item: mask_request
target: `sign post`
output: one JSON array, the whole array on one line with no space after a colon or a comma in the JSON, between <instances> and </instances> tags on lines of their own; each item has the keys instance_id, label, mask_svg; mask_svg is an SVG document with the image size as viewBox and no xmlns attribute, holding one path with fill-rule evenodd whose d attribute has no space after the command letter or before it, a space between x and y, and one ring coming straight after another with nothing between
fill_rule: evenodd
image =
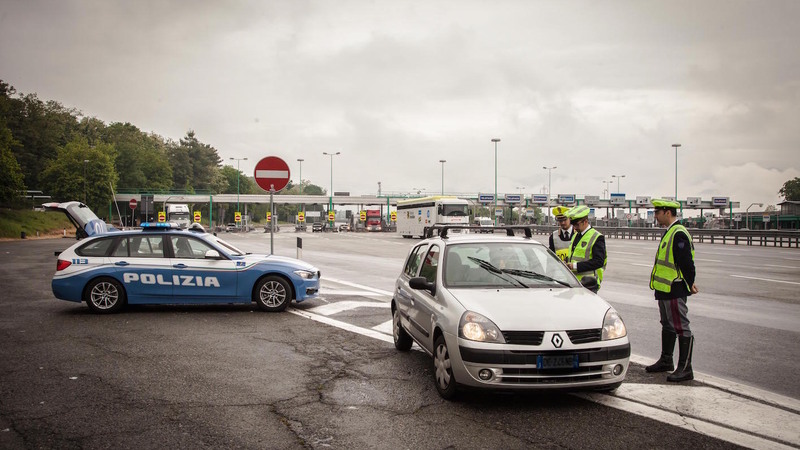
<instances>
[{"instance_id":1,"label":"sign post","mask_svg":"<svg viewBox=\"0 0 800 450\"><path fill-rule=\"evenodd\" d=\"M256 165L254 172L254 178L257 184L263 189L270 192L270 214L274 214L274 208L273 197L274 193L282 190L287 186L290 179L290 170L288 164L281 158L274 156L269 156L261 159ZM270 254L274 254L274 235L275 221L270 221Z\"/></svg>"}]
</instances>

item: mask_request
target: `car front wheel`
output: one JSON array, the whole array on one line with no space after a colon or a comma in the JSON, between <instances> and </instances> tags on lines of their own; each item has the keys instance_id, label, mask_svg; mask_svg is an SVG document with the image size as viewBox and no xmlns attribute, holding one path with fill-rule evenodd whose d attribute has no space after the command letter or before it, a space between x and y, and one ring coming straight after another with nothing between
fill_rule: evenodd
<instances>
[{"instance_id":1,"label":"car front wheel","mask_svg":"<svg viewBox=\"0 0 800 450\"><path fill-rule=\"evenodd\" d=\"M86 288L84 299L91 310L96 313L107 314L116 312L120 310L124 304L126 299L124 289L118 281L110 278L100 278L91 281Z\"/></svg>"},{"instance_id":2,"label":"car front wheel","mask_svg":"<svg viewBox=\"0 0 800 450\"><path fill-rule=\"evenodd\" d=\"M289 285L283 278L276 276L268 276L259 281L254 292L254 299L260 308L265 311L274 312L284 311L292 300L291 295L291 289Z\"/></svg>"},{"instance_id":3,"label":"car front wheel","mask_svg":"<svg viewBox=\"0 0 800 450\"><path fill-rule=\"evenodd\" d=\"M400 322L400 312L396 307L393 313L393 332L394 344L397 350L404 351L409 351L413 343L412 339L402 326Z\"/></svg>"},{"instance_id":4,"label":"car front wheel","mask_svg":"<svg viewBox=\"0 0 800 450\"><path fill-rule=\"evenodd\" d=\"M452 371L452 364L446 342L444 336L440 335L435 341L433 358L434 366L434 371L433 375L436 388L440 396L445 399L449 400L454 398L456 394L456 381Z\"/></svg>"}]
</instances>

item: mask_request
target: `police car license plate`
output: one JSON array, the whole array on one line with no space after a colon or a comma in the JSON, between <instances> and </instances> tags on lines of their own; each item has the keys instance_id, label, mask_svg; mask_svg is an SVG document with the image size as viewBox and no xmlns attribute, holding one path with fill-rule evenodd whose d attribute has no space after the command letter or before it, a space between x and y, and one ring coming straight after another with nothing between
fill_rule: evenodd
<instances>
[{"instance_id":1,"label":"police car license plate","mask_svg":"<svg viewBox=\"0 0 800 450\"><path fill-rule=\"evenodd\" d=\"M547 369L570 368L578 368L579 362L577 355L569 355L549 356L539 355L537 358L537 369Z\"/></svg>"}]
</instances>

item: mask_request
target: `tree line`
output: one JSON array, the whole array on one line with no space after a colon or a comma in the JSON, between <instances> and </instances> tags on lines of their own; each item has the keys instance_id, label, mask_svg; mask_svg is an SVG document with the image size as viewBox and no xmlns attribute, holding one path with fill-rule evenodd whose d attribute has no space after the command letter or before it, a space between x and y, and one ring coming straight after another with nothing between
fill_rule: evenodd
<instances>
[{"instance_id":1,"label":"tree line","mask_svg":"<svg viewBox=\"0 0 800 450\"><path fill-rule=\"evenodd\" d=\"M12 86L0 79L0 204L13 207L26 205L23 199L26 191L41 191L56 201L78 200L84 202L100 215L112 201L114 192L127 192L204 194L237 193L237 181L242 194L266 194L251 178L233 167L223 165L217 149L201 141L193 130L188 130L185 136L177 141L141 130L133 124L116 122L108 124L94 117L86 117L76 109L66 107L55 101L42 101L34 94L20 94ZM326 189L302 180L304 194L326 194ZM291 184L279 194L299 194L300 185ZM266 215L266 205L253 211L261 216ZM232 220L232 209L225 214L225 220Z\"/></svg>"}]
</instances>

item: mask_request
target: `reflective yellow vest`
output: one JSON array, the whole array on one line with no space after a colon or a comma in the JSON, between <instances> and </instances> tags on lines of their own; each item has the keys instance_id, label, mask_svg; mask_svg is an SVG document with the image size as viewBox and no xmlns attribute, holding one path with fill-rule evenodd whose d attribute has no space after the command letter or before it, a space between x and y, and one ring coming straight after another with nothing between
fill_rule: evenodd
<instances>
[{"instance_id":1,"label":"reflective yellow vest","mask_svg":"<svg viewBox=\"0 0 800 450\"><path fill-rule=\"evenodd\" d=\"M592 251L594 244L599 236L603 235L594 228L590 228L582 235L580 240L571 252L568 262L580 262L587 261L592 259ZM583 276L590 275L594 275L599 286L602 282L604 270L607 264L607 254L602 267L594 271L576 273L576 277L580 280ZM572 237L572 241L574 241L577 231Z\"/></svg>"},{"instance_id":2,"label":"reflective yellow vest","mask_svg":"<svg viewBox=\"0 0 800 450\"><path fill-rule=\"evenodd\" d=\"M675 234L679 232L685 233L689 239L691 247L692 257L694 260L694 249L691 236L686 228L680 224L675 224L669 228L661 239L657 252L653 269L651 274L650 287L651 289L667 293L671 292L672 283L677 280L685 282L680 271L675 264L673 252L673 243ZM690 288L687 283L687 288Z\"/></svg>"},{"instance_id":3,"label":"reflective yellow vest","mask_svg":"<svg viewBox=\"0 0 800 450\"><path fill-rule=\"evenodd\" d=\"M556 255L563 261L568 261L570 256L571 247L572 239L569 241L563 241L560 236L562 230L559 228L552 233L553 242L555 250ZM574 230L573 232L573 238L574 236Z\"/></svg>"}]
</instances>

